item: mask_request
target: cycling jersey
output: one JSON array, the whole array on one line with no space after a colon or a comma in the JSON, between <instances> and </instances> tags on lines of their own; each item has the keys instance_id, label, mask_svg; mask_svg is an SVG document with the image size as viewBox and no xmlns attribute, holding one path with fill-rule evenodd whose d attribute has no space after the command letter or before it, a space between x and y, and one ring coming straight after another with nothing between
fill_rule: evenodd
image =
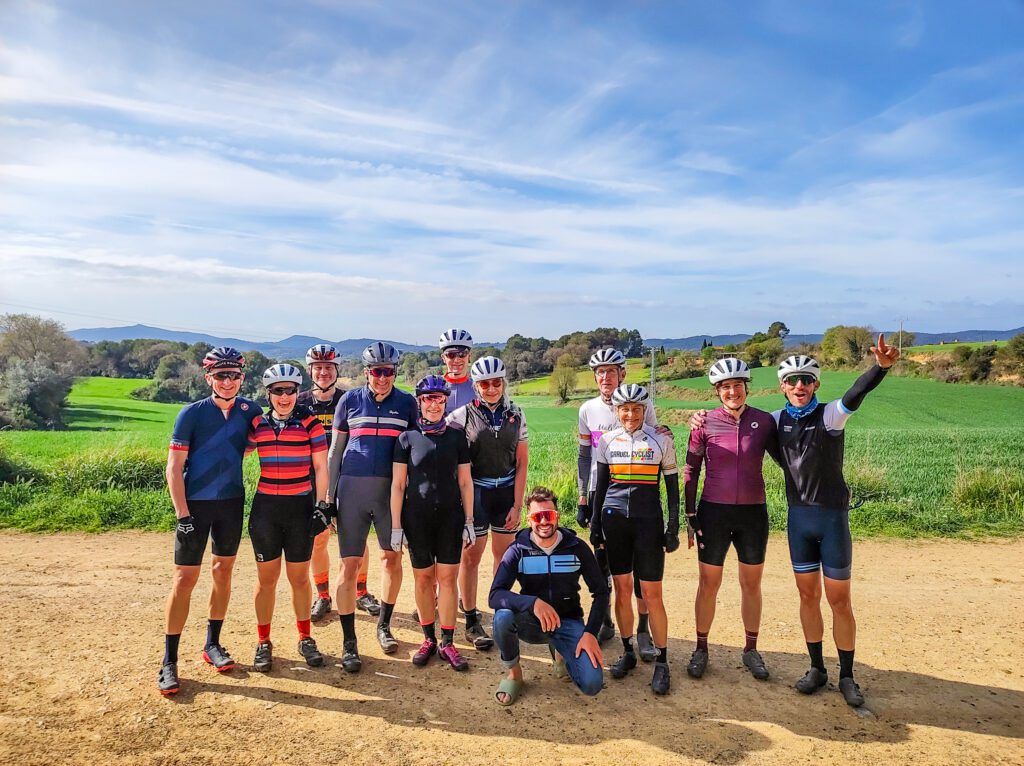
<instances>
[{"instance_id":1,"label":"cycling jersey","mask_svg":"<svg viewBox=\"0 0 1024 766\"><path fill-rule=\"evenodd\" d=\"M447 373L443 376L452 389L446 403L445 412L446 416L457 409L470 403L475 399L476 395L472 382L468 375L461 378L454 377Z\"/></svg>"},{"instance_id":2,"label":"cycling jersey","mask_svg":"<svg viewBox=\"0 0 1024 766\"><path fill-rule=\"evenodd\" d=\"M813 506L837 509L849 508L850 492L843 476L844 445L845 437L844 427L852 412L838 399L825 404L819 404L813 411L797 419L784 409L772 413L778 429L778 440L789 506Z\"/></svg>"},{"instance_id":3,"label":"cycling jersey","mask_svg":"<svg viewBox=\"0 0 1024 766\"><path fill-rule=\"evenodd\" d=\"M511 402L507 407L500 403L494 409L478 400L474 401L452 412L447 419L449 423L464 430L469 444L474 484L486 489L514 485L516 470L516 453L518 445L529 438L525 417L521 409Z\"/></svg>"},{"instance_id":4,"label":"cycling jersey","mask_svg":"<svg viewBox=\"0 0 1024 766\"><path fill-rule=\"evenodd\" d=\"M769 413L750 407L745 408L738 421L723 406L707 413L702 427L691 431L684 470L686 513L693 514L696 510L697 489L702 466L706 464L707 471L701 496L702 500L718 504L739 505L761 504L765 502L765 488L762 470L763 459L766 449L777 456L776 422Z\"/></svg>"},{"instance_id":5,"label":"cycling jersey","mask_svg":"<svg viewBox=\"0 0 1024 766\"><path fill-rule=\"evenodd\" d=\"M395 441L401 433L415 426L418 415L418 405L414 396L394 388L383 401L377 402L368 385L346 392L339 401L335 412L332 428L347 436L340 472L341 476L391 478L393 453Z\"/></svg>"},{"instance_id":6,"label":"cycling jersey","mask_svg":"<svg viewBox=\"0 0 1024 766\"><path fill-rule=\"evenodd\" d=\"M578 426L579 446L592 450L596 448L602 435L620 426L615 406L601 397L598 396L583 403L579 409ZM596 486L597 463L592 458L592 453L584 449L580 451L578 479L579 495L584 496ZM645 406L645 424L654 427L658 425L654 405L648 400Z\"/></svg>"},{"instance_id":7,"label":"cycling jersey","mask_svg":"<svg viewBox=\"0 0 1024 766\"><path fill-rule=\"evenodd\" d=\"M393 452L393 461L408 466L408 482L403 505L403 518L407 511L414 515L435 515L449 511L455 511L464 517L457 473L459 465L470 464L470 454L465 432L456 428L445 428L442 433L426 434L416 430L406 431L397 438Z\"/></svg>"},{"instance_id":8,"label":"cycling jersey","mask_svg":"<svg viewBox=\"0 0 1024 766\"><path fill-rule=\"evenodd\" d=\"M662 517L660 499L659 476L677 476L677 469L674 443L669 437L658 434L653 427L645 424L631 433L621 426L605 434L600 438L596 452L596 462L609 466L609 482L604 498L595 498L602 505L594 512L613 510L628 516Z\"/></svg>"},{"instance_id":9,"label":"cycling jersey","mask_svg":"<svg viewBox=\"0 0 1024 766\"><path fill-rule=\"evenodd\" d=\"M328 446L322 425L307 409L292 413L286 421L275 421L270 414L256 416L251 422L247 447L257 450L261 469L257 493L269 495L299 495L311 493L313 488L310 478L313 453L326 452Z\"/></svg>"},{"instance_id":10,"label":"cycling jersey","mask_svg":"<svg viewBox=\"0 0 1024 766\"><path fill-rule=\"evenodd\" d=\"M311 390L300 393L296 401L296 407L307 407L319 421L323 427L329 446L332 438L332 427L334 416L338 403L345 392L336 388L330 400L324 401L316 398Z\"/></svg>"},{"instance_id":11,"label":"cycling jersey","mask_svg":"<svg viewBox=\"0 0 1024 766\"><path fill-rule=\"evenodd\" d=\"M243 497L245 493L242 475L242 461L247 442L249 425L253 417L262 414L261 408L250 400L238 396L226 414L216 405L212 396L185 406L176 417L169 449L188 452L184 467L185 494L187 500L217 500Z\"/></svg>"}]
</instances>

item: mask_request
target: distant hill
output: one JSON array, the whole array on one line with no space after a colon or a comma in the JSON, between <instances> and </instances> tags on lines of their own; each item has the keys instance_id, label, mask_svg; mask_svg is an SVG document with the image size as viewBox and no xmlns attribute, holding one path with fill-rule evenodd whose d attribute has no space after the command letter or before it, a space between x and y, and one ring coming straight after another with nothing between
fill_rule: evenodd
<instances>
[{"instance_id":1,"label":"distant hill","mask_svg":"<svg viewBox=\"0 0 1024 766\"><path fill-rule=\"evenodd\" d=\"M118 341L136 339L152 339L184 342L190 344L199 342L217 346L231 346L243 351L250 350L258 351L273 359L302 358L309 347L321 343L327 343L334 346L342 356L356 358L374 339L366 338L348 339L332 341L312 336L294 335L279 341L259 342L192 332L171 330L139 324L130 326L87 328L69 331L69 335L76 340L91 343L103 341ZM415 351L435 351L437 346L417 345L387 340L402 352ZM477 346L492 346L502 349L505 342L479 342Z\"/></svg>"},{"instance_id":2,"label":"distant hill","mask_svg":"<svg viewBox=\"0 0 1024 766\"><path fill-rule=\"evenodd\" d=\"M968 342L1007 340L1024 332L1024 326L1009 330L966 330L955 332L931 333L915 332L915 344L922 345L953 341ZM750 338L751 334L737 334L735 335L699 335L680 338L653 338L645 339L645 344L655 348L663 346L668 350L685 350L700 351L703 341L708 340L715 346L743 343ZM815 344L820 343L823 334L790 334L785 339L785 348L792 348L805 343ZM887 330L888 335L895 331ZM910 327L907 332L913 331Z\"/></svg>"},{"instance_id":3,"label":"distant hill","mask_svg":"<svg viewBox=\"0 0 1024 766\"><path fill-rule=\"evenodd\" d=\"M300 358L310 346L320 343L333 344L342 356L356 358L373 339L363 338L331 341L311 336L296 335L274 342L259 342L192 332L170 330L139 324L129 326L79 329L68 332L76 340L93 343L105 340L153 339L232 346L242 350L256 350L274 359ZM921 345L958 340L964 342L1007 340L1024 331L1024 326L1009 330L966 330L957 332L937 333L916 332L915 343ZM649 338L644 341L646 345L657 348L663 346L668 350L688 350L699 351L703 341L710 340L713 345L739 344L750 338L750 334L728 335L697 335L681 338ZM803 343L820 343L822 334L791 334L785 338L785 346L790 349ZM401 351L433 351L437 346L415 345L390 340ZM506 343L479 341L476 346L492 346L502 350Z\"/></svg>"}]
</instances>

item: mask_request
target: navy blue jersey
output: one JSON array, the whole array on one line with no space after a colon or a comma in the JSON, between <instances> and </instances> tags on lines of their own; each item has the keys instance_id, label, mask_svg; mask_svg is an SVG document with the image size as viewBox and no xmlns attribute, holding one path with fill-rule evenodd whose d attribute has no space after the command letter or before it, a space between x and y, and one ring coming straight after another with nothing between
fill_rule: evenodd
<instances>
[{"instance_id":1,"label":"navy blue jersey","mask_svg":"<svg viewBox=\"0 0 1024 766\"><path fill-rule=\"evenodd\" d=\"M186 500L219 500L243 497L242 461L248 438L249 426L253 418L262 414L261 408L250 400L240 397L236 398L226 417L211 397L185 406L176 417L169 449L188 452L184 468Z\"/></svg>"},{"instance_id":2,"label":"navy blue jersey","mask_svg":"<svg viewBox=\"0 0 1024 766\"><path fill-rule=\"evenodd\" d=\"M332 428L347 435L348 439L344 453L340 472L341 476L391 478L394 445L399 435L415 427L418 415L418 405L415 397L396 388L381 402L377 402L374 395L366 385L349 391L339 400L332 424Z\"/></svg>"}]
</instances>

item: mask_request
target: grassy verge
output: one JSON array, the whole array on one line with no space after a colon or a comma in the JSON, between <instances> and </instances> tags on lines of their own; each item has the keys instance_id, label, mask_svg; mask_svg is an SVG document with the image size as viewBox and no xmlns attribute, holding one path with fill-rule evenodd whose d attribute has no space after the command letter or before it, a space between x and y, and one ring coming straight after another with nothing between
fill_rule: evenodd
<instances>
[{"instance_id":1,"label":"grassy verge","mask_svg":"<svg viewBox=\"0 0 1024 766\"><path fill-rule=\"evenodd\" d=\"M851 421L847 435L846 474L858 506L850 514L855 535L883 535L896 537L1010 535L1024 534L1024 428L1007 415L1024 407L1024 390L1007 388L962 386L899 378L886 381ZM89 378L76 385L70 400L68 431L0 433L0 527L42 532L68 530L98 531L129 528L167 530L174 523L163 479L166 444L178 406L132 401L127 393L141 382ZM549 485L559 496L564 523L574 527L577 403L559 406L548 396L521 396L530 429L531 454L529 483ZM686 390L703 391L702 381L678 381L679 399L659 398L659 417L675 429L680 463L684 456L689 411L714 404ZM765 472L772 529L785 530L785 499L781 471L767 460ZM849 372L826 376L825 399L840 394L855 376ZM257 469L254 457L244 466L248 495L254 491ZM778 396L765 394L752 403L767 410L779 406ZM765 392L767 375L755 370L755 388Z\"/></svg>"}]
</instances>

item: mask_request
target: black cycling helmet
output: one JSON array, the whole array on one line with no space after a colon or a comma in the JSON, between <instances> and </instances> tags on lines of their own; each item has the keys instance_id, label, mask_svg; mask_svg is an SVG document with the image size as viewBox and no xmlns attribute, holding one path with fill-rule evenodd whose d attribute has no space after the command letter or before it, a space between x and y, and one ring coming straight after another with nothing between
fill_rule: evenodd
<instances>
[{"instance_id":1,"label":"black cycling helmet","mask_svg":"<svg viewBox=\"0 0 1024 766\"><path fill-rule=\"evenodd\" d=\"M241 369L244 367L245 361L241 353L235 349L230 347L216 347L207 352L202 362L202 366L207 373L217 369L223 369L228 368Z\"/></svg>"}]
</instances>

